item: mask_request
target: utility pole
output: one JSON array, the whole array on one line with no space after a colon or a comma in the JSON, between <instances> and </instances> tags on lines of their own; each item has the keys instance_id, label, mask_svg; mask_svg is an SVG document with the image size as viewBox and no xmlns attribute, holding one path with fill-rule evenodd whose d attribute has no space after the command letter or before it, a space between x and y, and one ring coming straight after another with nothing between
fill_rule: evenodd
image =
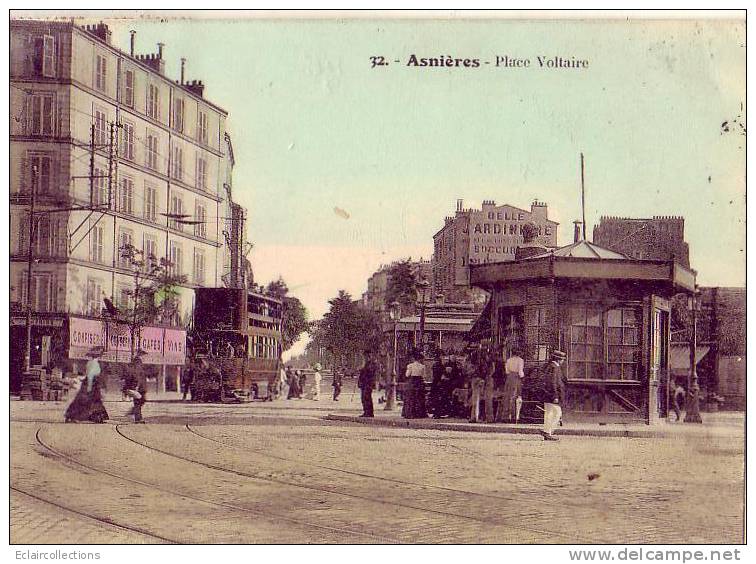
<instances>
[{"instance_id":1,"label":"utility pole","mask_svg":"<svg viewBox=\"0 0 756 564\"><path fill-rule=\"evenodd\" d=\"M111 121L110 125L109 138L108 173L108 209L113 211L113 190L115 166L115 159L117 152L116 136L117 124Z\"/></svg>"},{"instance_id":2,"label":"utility pole","mask_svg":"<svg viewBox=\"0 0 756 564\"><path fill-rule=\"evenodd\" d=\"M90 191L90 208L94 208L94 204L95 180L94 176L95 164L95 126L93 122L91 125L90 138L90 156L89 169ZM103 203L99 202L99 206Z\"/></svg>"},{"instance_id":3,"label":"utility pole","mask_svg":"<svg viewBox=\"0 0 756 564\"><path fill-rule=\"evenodd\" d=\"M24 362L24 372L28 372L31 366L31 349L32 327L32 304L33 304L31 292L32 288L32 273L34 257L33 251L35 242L35 198L38 170L35 165L32 169L32 178L30 198L29 221L28 246L27 272L26 289L26 342Z\"/></svg>"}]
</instances>

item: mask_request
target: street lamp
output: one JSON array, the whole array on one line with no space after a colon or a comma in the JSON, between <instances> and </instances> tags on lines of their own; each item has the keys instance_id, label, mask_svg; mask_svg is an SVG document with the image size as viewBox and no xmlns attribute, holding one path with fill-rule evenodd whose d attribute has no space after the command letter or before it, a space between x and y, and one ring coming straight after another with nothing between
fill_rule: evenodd
<instances>
[{"instance_id":1,"label":"street lamp","mask_svg":"<svg viewBox=\"0 0 756 564\"><path fill-rule=\"evenodd\" d=\"M688 300L688 308L692 313L692 323L690 341L690 369L688 387L690 396L685 417L684 422L689 423L702 423L702 420L699 409L699 391L700 391L696 366L697 332L697 314L700 308L700 292L697 285L693 294Z\"/></svg>"},{"instance_id":2,"label":"street lamp","mask_svg":"<svg viewBox=\"0 0 756 564\"><path fill-rule=\"evenodd\" d=\"M397 365L398 343L398 323L401 317L401 304L397 301L390 303L390 318L394 321L393 344L393 355L390 379L387 391L386 403L384 410L390 411L395 409L396 399Z\"/></svg>"},{"instance_id":3,"label":"street lamp","mask_svg":"<svg viewBox=\"0 0 756 564\"><path fill-rule=\"evenodd\" d=\"M425 321L425 310L427 299L427 295L430 288L430 283L425 279L421 279L416 285L418 296L420 303L420 322L419 332L420 350L424 353L424 343Z\"/></svg>"}]
</instances>

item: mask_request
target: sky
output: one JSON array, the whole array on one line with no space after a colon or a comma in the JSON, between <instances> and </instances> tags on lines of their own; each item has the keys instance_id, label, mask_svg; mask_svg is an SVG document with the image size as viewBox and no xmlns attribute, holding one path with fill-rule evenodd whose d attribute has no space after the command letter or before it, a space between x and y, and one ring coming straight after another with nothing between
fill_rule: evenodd
<instances>
[{"instance_id":1,"label":"sky","mask_svg":"<svg viewBox=\"0 0 756 564\"><path fill-rule=\"evenodd\" d=\"M154 52L162 40L168 76L179 78L180 58L186 57L186 79L200 79L206 84L205 97L229 112L228 126L235 150L234 198L249 210L248 237L255 244L251 256L256 282L264 283L281 275L315 319L327 311L327 300L343 289L359 298L371 273L384 263L407 256L430 258L433 236L461 197L467 207L479 207L484 198L528 209L533 198L548 202L550 218L560 222L559 244L571 242L571 222L580 216L580 152L586 155L586 212L589 235L602 214L645 218L655 215L683 215L691 262L701 285L745 285L745 138L733 132L723 133L720 125L745 114L745 26L743 21L660 21L370 20L212 19L108 19L117 45L128 52L129 29L137 30L136 53ZM480 59L479 68L426 68L406 66L411 54L418 56ZM538 57L588 60L588 68L540 69ZM496 56L532 60L529 68L495 67ZM371 68L371 56L383 56L390 64Z\"/></svg>"}]
</instances>

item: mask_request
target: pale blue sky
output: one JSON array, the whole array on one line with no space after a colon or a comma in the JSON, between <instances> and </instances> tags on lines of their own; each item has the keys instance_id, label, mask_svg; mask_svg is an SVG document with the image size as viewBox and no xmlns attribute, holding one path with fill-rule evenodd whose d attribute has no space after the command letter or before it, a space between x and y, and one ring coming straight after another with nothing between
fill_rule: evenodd
<instances>
[{"instance_id":1,"label":"pale blue sky","mask_svg":"<svg viewBox=\"0 0 756 564\"><path fill-rule=\"evenodd\" d=\"M551 217L561 222L560 243L570 242L572 220L579 216L579 152L585 152L589 232L601 214L631 216L684 215L693 265L705 285L744 285L745 272L745 138L720 134L720 123L738 116L745 101L745 28L742 21L665 22L371 21L364 20L131 21L110 22L117 44L128 51L129 29L137 29L137 53L151 52L163 40L169 76L178 77L179 57L187 57L187 78L204 80L206 97L227 110L237 159L234 181L236 197L249 211L248 237L256 244L253 267L260 282L282 273L316 316L325 311L325 301L343 287L358 296L378 263L410 253L430 255L433 236L459 197L472 207L486 198L527 208L534 197L548 202ZM563 56L590 60L588 70L497 69L492 65L474 69L420 69L403 66L411 53L427 57L446 55L494 61L496 54L520 57ZM370 69L371 54L403 61L385 68ZM333 212L336 206L351 214L346 220Z\"/></svg>"}]
</instances>

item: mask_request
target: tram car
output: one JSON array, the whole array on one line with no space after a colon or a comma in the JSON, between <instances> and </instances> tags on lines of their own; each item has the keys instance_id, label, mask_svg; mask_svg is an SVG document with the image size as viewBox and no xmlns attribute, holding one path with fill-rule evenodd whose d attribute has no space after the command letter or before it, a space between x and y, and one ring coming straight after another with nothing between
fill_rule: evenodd
<instances>
[{"instance_id":1,"label":"tram car","mask_svg":"<svg viewBox=\"0 0 756 564\"><path fill-rule=\"evenodd\" d=\"M194 319L191 341L191 356L195 362L193 387L198 400L232 402L268 398L270 384L276 377L282 351L282 301L271 297L242 289L222 288L197 288L195 292ZM207 359L204 368L197 366L197 359Z\"/></svg>"}]
</instances>

